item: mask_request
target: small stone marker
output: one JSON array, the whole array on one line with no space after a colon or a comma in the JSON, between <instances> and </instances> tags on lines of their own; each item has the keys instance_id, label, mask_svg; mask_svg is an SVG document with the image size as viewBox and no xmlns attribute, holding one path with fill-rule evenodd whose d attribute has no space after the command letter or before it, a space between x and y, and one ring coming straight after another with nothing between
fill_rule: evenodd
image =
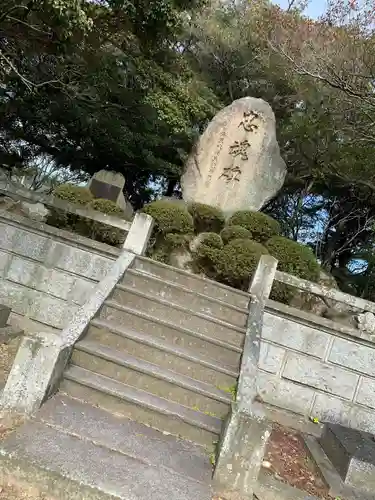
<instances>
[{"instance_id":1,"label":"small stone marker","mask_svg":"<svg viewBox=\"0 0 375 500\"><path fill-rule=\"evenodd\" d=\"M220 208L228 215L238 210L259 210L267 201L273 197L282 186L286 175L286 165L281 157L276 137L276 125L274 113L268 103L260 99L246 97L236 101L218 113L209 124L187 162L186 169L181 181L184 200L188 202L200 202Z\"/></svg>"},{"instance_id":2,"label":"small stone marker","mask_svg":"<svg viewBox=\"0 0 375 500\"><path fill-rule=\"evenodd\" d=\"M122 174L110 171L102 170L96 172L89 182L88 187L96 199L97 198L103 198L112 201L125 210L126 204L123 193L123 189L125 184L125 180Z\"/></svg>"},{"instance_id":3,"label":"small stone marker","mask_svg":"<svg viewBox=\"0 0 375 500\"><path fill-rule=\"evenodd\" d=\"M323 435L320 441L322 448L346 484L352 487L368 493L374 493L375 489L375 445L374 436L368 433L358 430L349 428L336 424L327 424Z\"/></svg>"}]
</instances>

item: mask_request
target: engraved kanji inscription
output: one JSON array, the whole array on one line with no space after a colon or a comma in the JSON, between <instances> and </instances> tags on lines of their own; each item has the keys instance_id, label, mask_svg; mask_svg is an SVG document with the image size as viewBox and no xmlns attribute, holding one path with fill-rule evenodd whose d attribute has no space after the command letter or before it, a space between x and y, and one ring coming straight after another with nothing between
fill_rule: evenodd
<instances>
[{"instance_id":1,"label":"engraved kanji inscription","mask_svg":"<svg viewBox=\"0 0 375 500\"><path fill-rule=\"evenodd\" d=\"M244 112L242 121L240 122L239 127L243 126L244 129L249 132L253 132L255 130L259 128L257 124L253 122L259 118L261 117L258 113L251 111L247 111L249 112Z\"/></svg>"},{"instance_id":2,"label":"engraved kanji inscription","mask_svg":"<svg viewBox=\"0 0 375 500\"><path fill-rule=\"evenodd\" d=\"M232 181L240 181L241 169L237 166L232 165L234 166L226 167L224 168L220 178L222 178L222 177L226 179L226 183L228 183Z\"/></svg>"},{"instance_id":3,"label":"engraved kanji inscription","mask_svg":"<svg viewBox=\"0 0 375 500\"><path fill-rule=\"evenodd\" d=\"M249 140L245 140L240 142L235 140L234 144L229 147L229 154L235 157L240 156L242 160L247 160L248 158L247 150L250 146Z\"/></svg>"}]
</instances>

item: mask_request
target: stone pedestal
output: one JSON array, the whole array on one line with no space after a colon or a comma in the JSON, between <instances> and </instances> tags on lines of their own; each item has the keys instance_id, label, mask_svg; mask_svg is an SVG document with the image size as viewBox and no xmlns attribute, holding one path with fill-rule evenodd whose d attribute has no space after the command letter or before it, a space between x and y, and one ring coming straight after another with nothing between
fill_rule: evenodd
<instances>
[{"instance_id":1,"label":"stone pedestal","mask_svg":"<svg viewBox=\"0 0 375 500\"><path fill-rule=\"evenodd\" d=\"M368 433L335 424L327 424L323 435L320 441L322 448L346 484L367 493L375 493L375 445L374 436Z\"/></svg>"},{"instance_id":2,"label":"stone pedestal","mask_svg":"<svg viewBox=\"0 0 375 500\"><path fill-rule=\"evenodd\" d=\"M267 442L271 432L271 425L267 420L263 419L258 420L238 409L237 405L233 405L232 411L228 419L214 475L215 487L218 493L228 500L247 499L252 500L255 486L257 482Z\"/></svg>"},{"instance_id":3,"label":"stone pedestal","mask_svg":"<svg viewBox=\"0 0 375 500\"><path fill-rule=\"evenodd\" d=\"M104 170L96 172L89 182L87 187L96 198L101 198L110 200L117 204L124 212L127 218L130 219L133 213L133 210L129 202L124 197L123 191L125 184L125 178L121 173Z\"/></svg>"}]
</instances>

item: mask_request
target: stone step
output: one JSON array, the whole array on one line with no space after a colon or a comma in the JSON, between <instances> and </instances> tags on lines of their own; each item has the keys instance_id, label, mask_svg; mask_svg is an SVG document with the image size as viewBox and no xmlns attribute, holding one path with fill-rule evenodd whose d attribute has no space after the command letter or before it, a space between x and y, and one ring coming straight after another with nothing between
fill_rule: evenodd
<instances>
[{"instance_id":1,"label":"stone step","mask_svg":"<svg viewBox=\"0 0 375 500\"><path fill-rule=\"evenodd\" d=\"M210 416L203 413L127 385L110 378L73 365L65 371L60 390L70 396L100 407L114 414L120 415L142 424L148 425L160 431L168 433L207 447L212 447L217 440L221 431L222 422L219 418Z\"/></svg>"},{"instance_id":2,"label":"stone step","mask_svg":"<svg viewBox=\"0 0 375 500\"><path fill-rule=\"evenodd\" d=\"M169 321L168 318L157 318L145 312L130 308L126 306L121 306L122 323L126 328L158 338L178 347L185 347L193 351L198 355L203 355L215 360L225 366L230 366L237 372L239 365L242 353L242 348L216 338L212 338L197 332L188 328L184 328Z\"/></svg>"},{"instance_id":3,"label":"stone step","mask_svg":"<svg viewBox=\"0 0 375 500\"><path fill-rule=\"evenodd\" d=\"M76 344L71 360L72 364L111 378L131 386L202 412L222 418L226 417L230 409L231 399L230 395L209 384L203 383L193 378L184 376L144 360L139 359L124 352L112 349L96 342L82 341Z\"/></svg>"},{"instance_id":4,"label":"stone step","mask_svg":"<svg viewBox=\"0 0 375 500\"><path fill-rule=\"evenodd\" d=\"M137 257L134 266L135 269L147 274L155 276L167 281L179 284L187 288L203 294L231 304L242 309L247 309L249 302L249 294L221 284L219 283L167 265L153 260L142 257Z\"/></svg>"},{"instance_id":5,"label":"stone step","mask_svg":"<svg viewBox=\"0 0 375 500\"><path fill-rule=\"evenodd\" d=\"M148 463L133 456L117 452L104 446L99 446L91 440L83 439L41 422L30 420L0 443L0 461L1 475L26 484L30 487L37 486L45 498L54 498L62 500L108 500L112 499L131 500L163 500L170 498L177 500L188 500L195 498L202 500L210 500L212 496L210 486L167 468Z\"/></svg>"},{"instance_id":6,"label":"stone step","mask_svg":"<svg viewBox=\"0 0 375 500\"><path fill-rule=\"evenodd\" d=\"M100 317L120 324L124 324L122 313L122 306L147 313L159 319L168 319L168 321L180 327L189 329L206 336L223 342L227 342L238 347L243 347L245 335L245 329L211 317L202 313L195 311L187 306L181 306L151 295L133 290L129 290L122 293L122 304L110 299L104 303L100 313Z\"/></svg>"},{"instance_id":7,"label":"stone step","mask_svg":"<svg viewBox=\"0 0 375 500\"><path fill-rule=\"evenodd\" d=\"M133 356L158 365L175 372L214 386L218 388L223 388L229 392L228 388L236 385L239 371L231 366L227 366L220 362L192 349L173 344L163 339L150 334L144 333L101 319L92 320L84 340L97 342L122 352L126 352Z\"/></svg>"},{"instance_id":8,"label":"stone step","mask_svg":"<svg viewBox=\"0 0 375 500\"><path fill-rule=\"evenodd\" d=\"M159 431L125 418L118 417L106 411L78 400L70 398L59 393L45 403L33 418L37 421L84 440L93 442L98 445L128 456L132 456L149 465L166 468L199 482L209 485L212 477L212 466L208 455L202 447L170 435L166 435Z\"/></svg>"},{"instance_id":9,"label":"stone step","mask_svg":"<svg viewBox=\"0 0 375 500\"><path fill-rule=\"evenodd\" d=\"M126 293L125 300L122 300L124 293L130 289L132 289L152 295L181 306L188 304L190 309L206 314L208 316L226 321L228 323L245 328L248 314L246 309L239 308L221 300L197 292L193 289L187 288L177 283L170 282L160 278L131 269L126 272L119 286L116 287L112 299L122 304L126 304Z\"/></svg>"}]
</instances>

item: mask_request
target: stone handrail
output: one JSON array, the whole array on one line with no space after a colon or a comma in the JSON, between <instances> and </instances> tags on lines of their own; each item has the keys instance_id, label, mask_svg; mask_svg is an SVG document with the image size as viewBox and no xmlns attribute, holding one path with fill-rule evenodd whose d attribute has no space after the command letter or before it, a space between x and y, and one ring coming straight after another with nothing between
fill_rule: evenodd
<instances>
[{"instance_id":1,"label":"stone handrail","mask_svg":"<svg viewBox=\"0 0 375 500\"><path fill-rule=\"evenodd\" d=\"M48 334L41 332L35 337L24 337L16 355L14 362L5 387L0 399L0 407L23 412L30 413L39 408L45 399L56 390L66 365L70 358L74 345L85 333L91 320L99 311L104 302L109 296L125 272L132 264L137 255L143 255L151 234L153 223L153 218L145 214L136 214L121 253L105 277L100 281L86 301L77 311L67 327L63 329L60 335Z\"/></svg>"},{"instance_id":2,"label":"stone handrail","mask_svg":"<svg viewBox=\"0 0 375 500\"><path fill-rule=\"evenodd\" d=\"M221 439L217 463L214 474L215 485L221 496L228 498L252 498L260 469L266 444L270 434L270 425L266 418L263 407L257 402L258 390L258 369L264 312L274 279L278 260L268 255L262 255L249 288L250 299L244 349L241 361L239 378L236 399L232 404L231 411Z\"/></svg>"},{"instance_id":3,"label":"stone handrail","mask_svg":"<svg viewBox=\"0 0 375 500\"><path fill-rule=\"evenodd\" d=\"M38 193L29 192L23 188L17 188L11 183L0 185L0 194L18 200L26 201L30 203L41 203L48 208L57 209L97 222L122 230L125 232L129 232L131 226L131 222L125 220L120 217L108 215L91 208L85 208L75 204L62 200L50 195Z\"/></svg>"},{"instance_id":4,"label":"stone handrail","mask_svg":"<svg viewBox=\"0 0 375 500\"><path fill-rule=\"evenodd\" d=\"M275 276L275 281L277 281L324 298L338 302L340 302L359 310L375 313L375 303L347 294L336 289L326 287L291 275L277 270Z\"/></svg>"}]
</instances>

